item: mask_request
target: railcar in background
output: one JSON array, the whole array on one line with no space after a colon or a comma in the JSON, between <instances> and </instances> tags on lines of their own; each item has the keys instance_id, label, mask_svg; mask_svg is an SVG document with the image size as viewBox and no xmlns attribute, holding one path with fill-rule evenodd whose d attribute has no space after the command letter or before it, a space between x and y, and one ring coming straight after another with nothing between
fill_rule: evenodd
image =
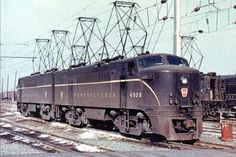
<instances>
[{"instance_id":1,"label":"railcar in background","mask_svg":"<svg viewBox=\"0 0 236 157\"><path fill-rule=\"evenodd\" d=\"M236 75L216 75L216 73L210 73L206 74L201 75L201 90L202 96L201 100L203 108L203 120L212 120L219 121L220 119L220 112L224 113L223 116L226 117L236 117L236 113L235 115L236 109Z\"/></svg>"}]
</instances>

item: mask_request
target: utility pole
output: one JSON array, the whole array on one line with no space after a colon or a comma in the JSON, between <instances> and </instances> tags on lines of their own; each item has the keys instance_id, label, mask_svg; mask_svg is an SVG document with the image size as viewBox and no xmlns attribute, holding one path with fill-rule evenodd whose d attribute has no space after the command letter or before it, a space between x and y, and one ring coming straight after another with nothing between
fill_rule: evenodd
<instances>
[{"instance_id":1,"label":"utility pole","mask_svg":"<svg viewBox=\"0 0 236 157\"><path fill-rule=\"evenodd\" d=\"M6 97L7 101L8 99L9 94L8 96L9 92L8 94L9 86L9 73L7 76L7 93Z\"/></svg>"},{"instance_id":2,"label":"utility pole","mask_svg":"<svg viewBox=\"0 0 236 157\"><path fill-rule=\"evenodd\" d=\"M1 95L2 95L1 99L3 100L3 96L4 96L3 92L4 88L4 78L2 78L2 88L1 92L2 90Z\"/></svg>"},{"instance_id":3,"label":"utility pole","mask_svg":"<svg viewBox=\"0 0 236 157\"><path fill-rule=\"evenodd\" d=\"M15 71L15 75L14 88L13 99L15 102L16 98L16 89L17 75L17 71Z\"/></svg>"},{"instance_id":4,"label":"utility pole","mask_svg":"<svg viewBox=\"0 0 236 157\"><path fill-rule=\"evenodd\" d=\"M173 44L173 54L178 56L182 57L181 46L181 0L174 0L174 27Z\"/></svg>"},{"instance_id":5,"label":"utility pole","mask_svg":"<svg viewBox=\"0 0 236 157\"><path fill-rule=\"evenodd\" d=\"M1 44L2 46L1 41L1 37L0 40L0 80L2 75L1 72L2 64L1 51ZM1 99L3 99L3 83L4 79L2 77L2 95Z\"/></svg>"},{"instance_id":6,"label":"utility pole","mask_svg":"<svg viewBox=\"0 0 236 157\"><path fill-rule=\"evenodd\" d=\"M32 57L22 56L0 56L0 58L5 58L10 59L14 58L12 59L36 59L36 57Z\"/></svg>"}]
</instances>

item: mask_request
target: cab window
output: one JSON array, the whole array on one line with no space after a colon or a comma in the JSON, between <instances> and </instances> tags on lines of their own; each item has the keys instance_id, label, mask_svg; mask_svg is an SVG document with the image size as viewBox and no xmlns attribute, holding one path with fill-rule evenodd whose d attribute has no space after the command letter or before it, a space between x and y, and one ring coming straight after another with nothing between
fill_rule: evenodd
<instances>
[{"instance_id":1,"label":"cab window","mask_svg":"<svg viewBox=\"0 0 236 157\"><path fill-rule=\"evenodd\" d=\"M163 63L163 57L161 56L151 56L149 57L140 58L139 61L139 67L141 68L145 68L158 65L162 65Z\"/></svg>"},{"instance_id":2,"label":"cab window","mask_svg":"<svg viewBox=\"0 0 236 157\"><path fill-rule=\"evenodd\" d=\"M183 58L172 56L167 56L167 60L169 64L174 65L185 66L189 66L188 62L186 62L188 61Z\"/></svg>"}]
</instances>

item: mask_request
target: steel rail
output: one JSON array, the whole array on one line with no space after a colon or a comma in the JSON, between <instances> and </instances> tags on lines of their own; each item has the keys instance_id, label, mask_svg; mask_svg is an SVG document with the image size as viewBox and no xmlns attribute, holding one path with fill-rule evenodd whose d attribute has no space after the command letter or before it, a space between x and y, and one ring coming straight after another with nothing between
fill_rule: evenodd
<instances>
[{"instance_id":1,"label":"steel rail","mask_svg":"<svg viewBox=\"0 0 236 157\"><path fill-rule=\"evenodd\" d=\"M27 129L27 130L36 132L40 134L45 134L49 136L55 137L56 138L60 138L64 140L71 141L69 142L74 142L76 144L83 144L91 146L98 147L96 148L104 152L107 151L111 152L115 151L112 149L101 147L102 146L93 145L89 143L80 141L65 137L56 135L52 133L44 132L40 131L37 129L33 129L28 127L22 126L22 125L15 122L14 122L7 120L1 120L1 122L4 122L9 124L10 123L13 127L17 127L23 129ZM70 150L74 151L70 148L66 151L70 151L71 152ZM26 120L28 120L27 118ZM32 121L34 121L33 119ZM2 128L1 126L0 128ZM76 152L75 150L74 152ZM79 152L78 150L77 152Z\"/></svg>"},{"instance_id":2,"label":"steel rail","mask_svg":"<svg viewBox=\"0 0 236 157\"><path fill-rule=\"evenodd\" d=\"M44 145L44 148L42 148L40 149L45 150L45 147L49 148L51 152L52 151L55 151L60 153L61 152L79 152L67 147L58 145L57 144L53 144L53 143L49 141L41 140L40 139L35 137L31 137L29 133L28 135L23 133L22 133L12 130L8 128L1 127L1 131L2 130L13 135L19 136L25 138L30 139L30 140L34 142L32 143L40 143Z\"/></svg>"}]
</instances>

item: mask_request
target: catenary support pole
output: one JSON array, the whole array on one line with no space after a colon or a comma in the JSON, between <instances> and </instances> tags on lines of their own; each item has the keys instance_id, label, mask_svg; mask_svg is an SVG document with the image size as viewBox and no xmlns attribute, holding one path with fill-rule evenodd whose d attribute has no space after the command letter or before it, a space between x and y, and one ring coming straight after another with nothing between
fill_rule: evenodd
<instances>
[{"instance_id":1,"label":"catenary support pole","mask_svg":"<svg viewBox=\"0 0 236 157\"><path fill-rule=\"evenodd\" d=\"M15 71L15 75L14 88L13 99L15 102L16 98L16 90L17 76L17 71Z\"/></svg>"},{"instance_id":2,"label":"catenary support pole","mask_svg":"<svg viewBox=\"0 0 236 157\"><path fill-rule=\"evenodd\" d=\"M6 93L7 91L6 96L7 101L9 97L9 92L8 94L9 90L8 92L9 88L9 73L7 76L7 89Z\"/></svg>"},{"instance_id":3,"label":"catenary support pole","mask_svg":"<svg viewBox=\"0 0 236 157\"><path fill-rule=\"evenodd\" d=\"M174 27L173 44L173 54L178 56L182 57L181 48L181 0L174 0Z\"/></svg>"},{"instance_id":4,"label":"catenary support pole","mask_svg":"<svg viewBox=\"0 0 236 157\"><path fill-rule=\"evenodd\" d=\"M2 78L2 84L1 95L1 99L3 99L4 95L3 90L4 92L4 78Z\"/></svg>"}]
</instances>

